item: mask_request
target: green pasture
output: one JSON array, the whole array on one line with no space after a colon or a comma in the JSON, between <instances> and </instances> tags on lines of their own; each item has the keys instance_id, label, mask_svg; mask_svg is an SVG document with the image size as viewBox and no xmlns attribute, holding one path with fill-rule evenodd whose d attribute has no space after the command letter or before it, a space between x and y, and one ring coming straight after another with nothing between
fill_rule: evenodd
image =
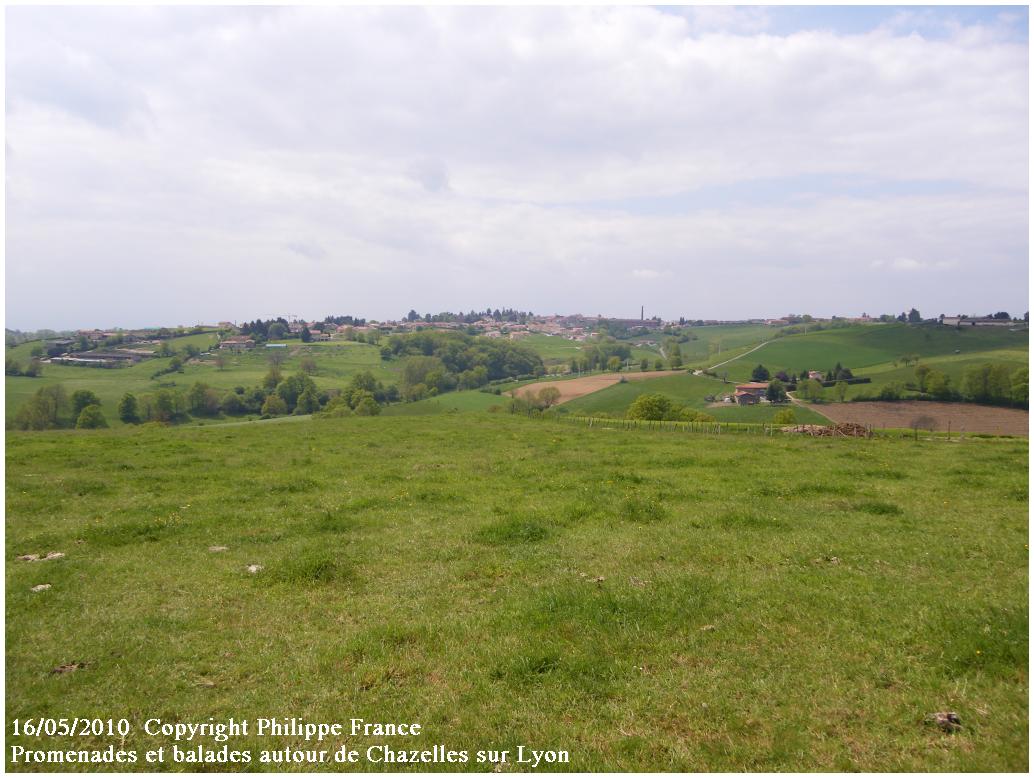
<instances>
[{"instance_id":1,"label":"green pasture","mask_svg":"<svg viewBox=\"0 0 1034 778\"><path fill-rule=\"evenodd\" d=\"M110 425L121 426L116 411L118 401L127 392L141 395L165 387L186 390L198 381L223 390L241 386L247 388L259 385L270 368L269 359L273 349L258 348L237 353L226 350L219 352L226 362L222 370L216 366L214 352L184 363L182 371L151 378L155 373L169 365L171 358L147 359L129 367L109 369L45 364L42 376L34 378L7 376L5 383L7 420L12 419L19 407L43 385L61 382L69 395L80 389L92 390L100 398L105 416ZM381 361L379 347L353 342L306 344L294 341L281 351L284 361L279 370L285 375L299 372L303 358L313 358L317 369L312 377L320 389L343 388L356 373L368 370L385 383L397 383L397 363Z\"/></svg>"},{"instance_id":2,"label":"green pasture","mask_svg":"<svg viewBox=\"0 0 1034 778\"><path fill-rule=\"evenodd\" d=\"M752 369L759 363L764 364L773 375L780 370L797 373L805 369L826 371L832 369L838 361L859 376L868 375L870 369L888 365L905 354L918 354L921 361L930 361L934 358L954 357L987 361L985 353L1003 351L1028 353L1028 331L1011 332L1003 328L955 328L930 325L914 326L896 323L863 325L782 337L771 341L758 350L717 369L718 374L727 373L730 380L749 380Z\"/></svg>"},{"instance_id":3,"label":"green pasture","mask_svg":"<svg viewBox=\"0 0 1034 778\"><path fill-rule=\"evenodd\" d=\"M567 771L1022 771L1028 766L1028 496L1026 440L968 439L964 442L770 437L601 429L495 413L397 418L354 418L196 427L6 434L6 719L70 716L130 718L134 729L120 747L143 750L172 744L141 733L146 717L185 722L296 715L310 721L415 721L424 726L417 738L351 738L350 747L489 749L568 749ZM245 738L230 741L232 749L303 747L299 738ZM68 739L14 737L8 731L7 748L66 749ZM956 711L964 726L952 735L925 721L931 713ZM18 555L53 551L66 557L46 562L17 562ZM104 748L113 740L85 735L73 747ZM492 770L472 762L423 769ZM75 672L53 674L54 667L83 662Z\"/></svg>"},{"instance_id":4,"label":"green pasture","mask_svg":"<svg viewBox=\"0 0 1034 778\"><path fill-rule=\"evenodd\" d=\"M703 368L724 360L772 338L777 330L765 325L747 324L745 325L717 325L689 328L697 339L679 344L684 364Z\"/></svg>"},{"instance_id":5,"label":"green pasture","mask_svg":"<svg viewBox=\"0 0 1034 778\"><path fill-rule=\"evenodd\" d=\"M390 416L415 416L432 414L479 411L483 412L494 406L505 407L509 401L509 396L504 394L498 395L477 390L465 390L447 393L415 402L389 405L384 408L383 415Z\"/></svg>"},{"instance_id":6,"label":"green pasture","mask_svg":"<svg viewBox=\"0 0 1034 778\"><path fill-rule=\"evenodd\" d=\"M710 414L720 421L753 422L768 422L782 406L765 405L751 406L724 405L712 408L704 398L712 395L717 397L734 391L734 386L707 376L695 376L684 372L663 377L641 381L632 381L617 384L566 403L562 407L570 412L623 418L632 402L642 394L661 394L682 405ZM829 421L813 411L800 406L792 406L798 422L825 424Z\"/></svg>"}]
</instances>

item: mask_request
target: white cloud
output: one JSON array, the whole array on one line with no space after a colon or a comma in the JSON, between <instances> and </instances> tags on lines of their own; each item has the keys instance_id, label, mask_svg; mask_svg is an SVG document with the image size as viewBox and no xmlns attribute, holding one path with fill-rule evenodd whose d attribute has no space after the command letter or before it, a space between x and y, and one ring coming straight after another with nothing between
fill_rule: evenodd
<instances>
[{"instance_id":1,"label":"white cloud","mask_svg":"<svg viewBox=\"0 0 1034 778\"><path fill-rule=\"evenodd\" d=\"M643 7L520 9L474 8L18 9L8 11L8 306L12 326L57 326L66 315L88 325L102 312L130 325L137 318L255 316L286 297L299 311L399 315L410 307L551 306L589 310L625 305L620 277L633 276L665 313L724 316L807 308L823 282L849 290L845 308L896 310L932 295L948 309L982 293L989 309L1004 295L1025 296L1028 156L1027 46L969 26L932 41L885 28L861 36L811 32L771 36L765 9L699 9L680 15ZM697 205L676 213L585 206L767 180L862 176L885 184L866 195L829 192L799 200L774 192L766 203ZM85 259L99 278L140 266L125 282L155 284L164 262L195 274L168 304L134 303L133 286L100 291L93 309L71 292L34 298L39 271L68 279ZM954 181L944 192L906 190L916 182ZM923 274L951 270L953 283L923 284ZM887 270L899 271L894 291L882 282ZM738 292L729 298L716 293L723 281ZM194 278L223 280L198 287Z\"/></svg>"}]
</instances>

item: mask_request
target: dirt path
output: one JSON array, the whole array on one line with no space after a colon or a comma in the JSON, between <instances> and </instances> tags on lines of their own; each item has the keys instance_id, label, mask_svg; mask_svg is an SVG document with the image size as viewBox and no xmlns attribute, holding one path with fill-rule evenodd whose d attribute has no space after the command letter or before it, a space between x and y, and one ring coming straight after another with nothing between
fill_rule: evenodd
<instances>
[{"instance_id":1,"label":"dirt path","mask_svg":"<svg viewBox=\"0 0 1034 778\"><path fill-rule=\"evenodd\" d=\"M606 373L587 376L582 378L554 381L544 381L526 385L515 390L515 395L521 397L532 391L536 392L546 386L556 387L560 392L559 403L563 403L603 389L620 382L622 378L629 381L650 379L674 375L679 371L647 371L645 372L615 373Z\"/></svg>"},{"instance_id":2,"label":"dirt path","mask_svg":"<svg viewBox=\"0 0 1034 778\"><path fill-rule=\"evenodd\" d=\"M912 422L920 417L929 417L937 431L946 431L949 427L954 432L1025 436L1029 434L1029 415L1027 411L960 403L947 403L920 401L901 401L897 402L862 402L811 404L805 406L837 423L849 422L863 424L870 424L878 428L909 428Z\"/></svg>"},{"instance_id":3,"label":"dirt path","mask_svg":"<svg viewBox=\"0 0 1034 778\"><path fill-rule=\"evenodd\" d=\"M753 348L739 355L719 363L706 369L712 371L716 368L737 360L750 354L758 350L772 341L765 341Z\"/></svg>"}]
</instances>

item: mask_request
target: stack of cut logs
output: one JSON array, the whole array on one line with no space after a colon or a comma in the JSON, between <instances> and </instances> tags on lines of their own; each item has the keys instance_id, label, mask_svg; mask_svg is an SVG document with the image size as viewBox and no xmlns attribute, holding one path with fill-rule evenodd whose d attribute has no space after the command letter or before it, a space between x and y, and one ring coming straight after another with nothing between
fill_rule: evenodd
<instances>
[{"instance_id":1,"label":"stack of cut logs","mask_svg":"<svg viewBox=\"0 0 1034 778\"><path fill-rule=\"evenodd\" d=\"M815 436L844 437L871 437L871 430L864 425L853 423L841 423L827 426L806 424L783 427L783 431Z\"/></svg>"}]
</instances>

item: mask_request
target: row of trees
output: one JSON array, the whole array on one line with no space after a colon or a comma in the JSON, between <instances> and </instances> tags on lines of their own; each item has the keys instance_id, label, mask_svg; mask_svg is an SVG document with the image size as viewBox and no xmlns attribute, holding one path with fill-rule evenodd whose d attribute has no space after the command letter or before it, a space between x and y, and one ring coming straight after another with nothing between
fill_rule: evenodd
<instances>
[{"instance_id":1,"label":"row of trees","mask_svg":"<svg viewBox=\"0 0 1034 778\"><path fill-rule=\"evenodd\" d=\"M43 364L39 359L35 358L31 359L25 366L8 356L5 360L5 374L9 376L18 376L37 377L43 374Z\"/></svg>"},{"instance_id":2,"label":"row of trees","mask_svg":"<svg viewBox=\"0 0 1034 778\"><path fill-rule=\"evenodd\" d=\"M404 400L416 400L450 391L457 388L468 389L478 388L492 381L518 377L543 375L545 371L541 358L531 349L506 341L450 332L429 331L392 336L381 349L381 357L386 360L399 360L402 366L399 393Z\"/></svg>"},{"instance_id":3,"label":"row of trees","mask_svg":"<svg viewBox=\"0 0 1034 778\"><path fill-rule=\"evenodd\" d=\"M626 413L626 418L638 420L673 421L714 421L714 417L708 414L688 408L673 401L663 394L652 393L639 395L630 406Z\"/></svg>"},{"instance_id":4,"label":"row of trees","mask_svg":"<svg viewBox=\"0 0 1034 778\"><path fill-rule=\"evenodd\" d=\"M915 369L915 383L905 388L912 388L935 399L948 401L963 400L980 403L1028 407L1028 368L1011 366L1006 364L985 363L967 368L958 386L954 385L952 378L941 371L924 364L919 364Z\"/></svg>"},{"instance_id":5,"label":"row of trees","mask_svg":"<svg viewBox=\"0 0 1034 778\"><path fill-rule=\"evenodd\" d=\"M99 398L90 390L78 390L69 397L61 384L52 384L40 388L17 412L12 422L13 428L23 430L39 430L69 428L85 429L107 427L108 424L101 410Z\"/></svg>"},{"instance_id":6,"label":"row of trees","mask_svg":"<svg viewBox=\"0 0 1034 778\"><path fill-rule=\"evenodd\" d=\"M458 322L470 324L483 319L491 319L496 322L504 322L524 324L535 315L531 312L506 308L502 309L493 309L489 308L483 311L475 311L454 313L447 311L434 314L427 313L422 316L413 308L403 317L405 321L412 322L423 321L428 323L445 322Z\"/></svg>"},{"instance_id":7,"label":"row of trees","mask_svg":"<svg viewBox=\"0 0 1034 778\"><path fill-rule=\"evenodd\" d=\"M824 377L825 382L840 381L847 381L854 378L852 371L848 368L842 366L838 361L833 368L825 372ZM797 384L809 380L809 370L805 369L798 374L781 370L774 377L785 384ZM751 376L752 381L759 382L769 381L772 377L770 371L762 364L758 364L753 370Z\"/></svg>"}]
</instances>

